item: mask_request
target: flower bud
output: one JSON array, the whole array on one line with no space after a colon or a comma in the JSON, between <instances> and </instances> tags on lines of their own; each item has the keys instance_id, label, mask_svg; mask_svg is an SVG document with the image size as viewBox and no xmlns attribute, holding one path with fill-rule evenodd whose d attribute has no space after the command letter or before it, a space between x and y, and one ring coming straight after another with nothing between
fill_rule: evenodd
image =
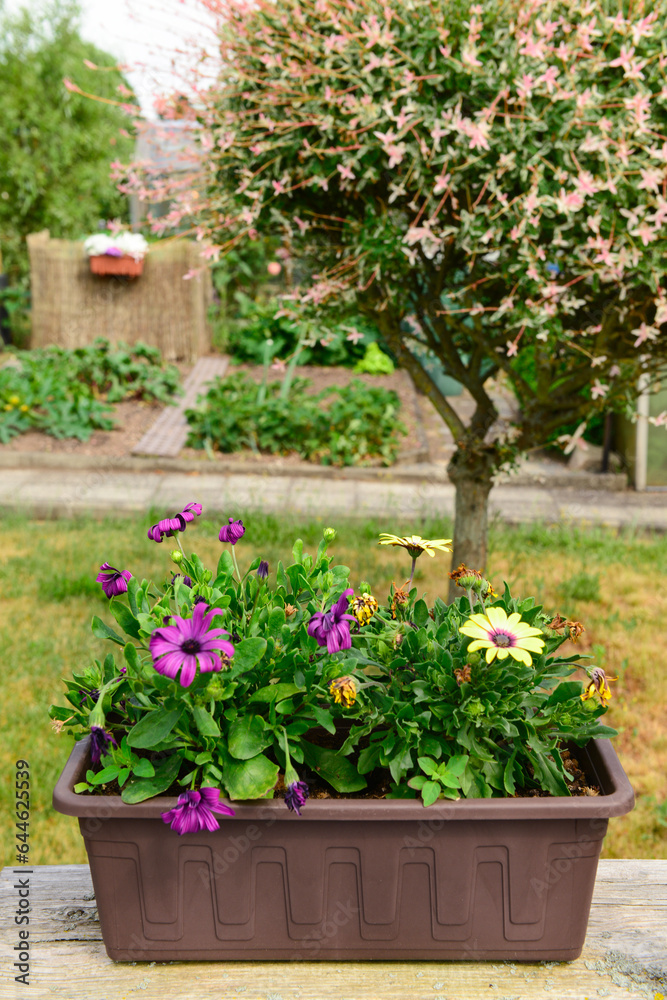
<instances>
[{"instance_id":1,"label":"flower bud","mask_svg":"<svg viewBox=\"0 0 667 1000\"><path fill-rule=\"evenodd\" d=\"M178 549L171 551L171 558L175 563L180 564L183 559L183 553Z\"/></svg>"},{"instance_id":2,"label":"flower bud","mask_svg":"<svg viewBox=\"0 0 667 1000\"><path fill-rule=\"evenodd\" d=\"M336 537L337 533L335 529L331 527L326 527L323 532L323 535L325 542L330 543L334 541Z\"/></svg>"}]
</instances>

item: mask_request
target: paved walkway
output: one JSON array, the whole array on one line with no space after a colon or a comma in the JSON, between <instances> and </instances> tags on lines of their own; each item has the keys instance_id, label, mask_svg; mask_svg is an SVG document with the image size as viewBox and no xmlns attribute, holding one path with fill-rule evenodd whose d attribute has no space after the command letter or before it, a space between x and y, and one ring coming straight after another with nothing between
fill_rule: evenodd
<instances>
[{"instance_id":1,"label":"paved walkway","mask_svg":"<svg viewBox=\"0 0 667 1000\"><path fill-rule=\"evenodd\" d=\"M141 455L177 457L185 445L189 428L185 416L186 409L194 407L198 396L203 392L205 385L217 377L223 377L226 373L229 359L225 356L207 356L199 359L184 382L184 393L176 406L166 407L157 419L134 447L133 455Z\"/></svg>"},{"instance_id":2,"label":"paved walkway","mask_svg":"<svg viewBox=\"0 0 667 1000\"><path fill-rule=\"evenodd\" d=\"M355 476L271 475L242 472L164 471L128 471L113 465L101 465L94 469L47 467L20 468L0 467L0 511L20 511L39 518L73 517L82 513L127 515L154 509L157 513L175 511L189 501L200 501L209 515L242 516L252 510L326 517L345 516L380 518L390 523L428 516L454 515L454 487L440 478L384 479L366 480ZM598 524L667 530L667 494L601 490L583 486L568 488L546 482L534 485L497 485L491 493L490 513L509 523L536 521Z\"/></svg>"}]
</instances>

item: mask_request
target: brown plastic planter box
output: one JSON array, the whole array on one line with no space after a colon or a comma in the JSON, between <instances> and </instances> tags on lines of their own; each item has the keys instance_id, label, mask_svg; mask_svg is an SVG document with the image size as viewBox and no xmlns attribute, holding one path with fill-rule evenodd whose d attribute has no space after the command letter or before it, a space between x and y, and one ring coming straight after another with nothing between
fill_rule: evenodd
<instances>
[{"instance_id":1,"label":"brown plastic planter box","mask_svg":"<svg viewBox=\"0 0 667 1000\"><path fill-rule=\"evenodd\" d=\"M219 831L178 836L160 818L160 813L176 805L176 797L161 797L136 805L125 805L118 796L76 795L71 789L88 767L88 738L75 747L54 791L55 809L78 817L88 853L104 941L110 958L117 960L412 960L570 960L578 957L583 946L598 860L609 817L627 813L635 803L632 790L609 740L595 741L576 753L605 793L596 797L465 800L438 803L426 809L414 800L309 800L300 818L286 810L283 799L235 803L236 817L221 818Z\"/></svg>"},{"instance_id":2,"label":"brown plastic planter box","mask_svg":"<svg viewBox=\"0 0 667 1000\"><path fill-rule=\"evenodd\" d=\"M144 266L144 258L136 259L129 255L123 255L119 257L105 254L97 254L89 257L91 273L99 275L111 275L131 277L137 277L142 274Z\"/></svg>"}]
</instances>

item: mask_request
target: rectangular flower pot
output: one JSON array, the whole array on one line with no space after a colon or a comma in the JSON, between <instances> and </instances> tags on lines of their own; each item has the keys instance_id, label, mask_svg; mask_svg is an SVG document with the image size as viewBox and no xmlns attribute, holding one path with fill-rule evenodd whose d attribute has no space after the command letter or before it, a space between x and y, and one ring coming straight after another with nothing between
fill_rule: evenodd
<instances>
[{"instance_id":1,"label":"rectangular flower pot","mask_svg":"<svg viewBox=\"0 0 667 1000\"><path fill-rule=\"evenodd\" d=\"M137 277L142 274L144 265L144 258L136 259L129 255L123 255L119 257L105 254L99 254L89 256L91 273L99 275L111 275L131 277Z\"/></svg>"},{"instance_id":2,"label":"rectangular flower pot","mask_svg":"<svg viewBox=\"0 0 667 1000\"><path fill-rule=\"evenodd\" d=\"M176 805L176 797L159 797L137 805L125 805L118 796L76 795L72 789L88 767L88 739L76 744L54 792L55 809L78 818L89 858L103 937L110 958L123 961L208 960L572 960L583 948L598 859L609 818L629 812L634 802L632 790L609 740L594 741L576 756L604 793L597 797L478 799L436 803L427 809L415 800L320 799L308 801L300 818L287 810L282 799L234 803L235 817L220 818L220 830L177 836L159 816Z\"/></svg>"}]
</instances>

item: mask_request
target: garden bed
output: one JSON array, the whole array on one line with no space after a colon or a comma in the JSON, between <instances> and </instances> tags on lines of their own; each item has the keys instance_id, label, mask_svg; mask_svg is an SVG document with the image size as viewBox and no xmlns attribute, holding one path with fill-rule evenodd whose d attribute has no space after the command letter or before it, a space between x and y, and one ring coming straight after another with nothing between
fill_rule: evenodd
<instances>
[{"instance_id":1,"label":"garden bed","mask_svg":"<svg viewBox=\"0 0 667 1000\"><path fill-rule=\"evenodd\" d=\"M56 439L44 433L32 431L18 436L6 444L0 444L0 455L10 453L44 453L115 458L130 457L134 448L165 408L161 403L129 400L115 404L113 410L117 428L110 431L95 430L87 442L74 439ZM420 418L416 392L408 375L400 370L388 376L355 375L349 368L322 368L314 366L304 366L296 368L296 376L311 380L310 392L315 393L332 386L343 386L355 378L371 386L379 386L396 391L401 403L399 418L409 432L401 440L399 462L428 461L428 448ZM246 463L250 466L281 465L312 467L313 463L305 462L296 455L277 456L259 454L245 450L233 454L234 461ZM211 463L204 451L184 447L179 458ZM231 367L229 372L242 371L259 382L262 375L261 367L243 365ZM227 460L231 456L215 452L214 462ZM187 378L191 367L179 365L182 378ZM280 373L270 372L270 381L281 379Z\"/></svg>"}]
</instances>

